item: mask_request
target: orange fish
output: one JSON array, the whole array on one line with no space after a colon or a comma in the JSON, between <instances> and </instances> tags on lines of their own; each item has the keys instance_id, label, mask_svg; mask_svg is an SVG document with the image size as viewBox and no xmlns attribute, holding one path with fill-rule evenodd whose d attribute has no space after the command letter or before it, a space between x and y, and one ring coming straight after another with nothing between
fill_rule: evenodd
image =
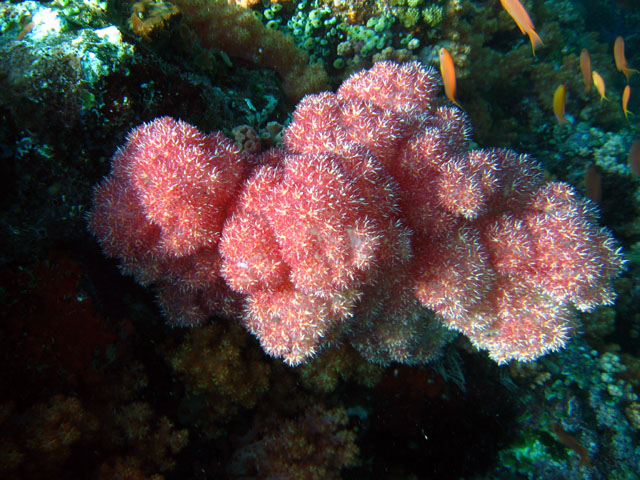
<instances>
[{"instance_id":1,"label":"orange fish","mask_svg":"<svg viewBox=\"0 0 640 480\"><path fill-rule=\"evenodd\" d=\"M601 101L604 99L606 99L605 95L605 91L606 89L604 80L598 72L594 70L593 72L592 70L592 77L593 83L601 97Z\"/></svg>"},{"instance_id":2,"label":"orange fish","mask_svg":"<svg viewBox=\"0 0 640 480\"><path fill-rule=\"evenodd\" d=\"M565 111L566 91L566 83L558 86L554 93L553 98L553 110L559 124L568 123L564 116Z\"/></svg>"},{"instance_id":3,"label":"orange fish","mask_svg":"<svg viewBox=\"0 0 640 480\"><path fill-rule=\"evenodd\" d=\"M448 99L456 105L460 107L460 105L455 101L456 87L456 79L454 62L449 52L443 47L440 50L440 68L445 90L445 93Z\"/></svg>"},{"instance_id":4,"label":"orange fish","mask_svg":"<svg viewBox=\"0 0 640 480\"><path fill-rule=\"evenodd\" d=\"M17 41L21 41L29 32L31 32L35 25L34 21L29 21L29 22L25 24L23 28L16 38Z\"/></svg>"},{"instance_id":5,"label":"orange fish","mask_svg":"<svg viewBox=\"0 0 640 480\"><path fill-rule=\"evenodd\" d=\"M614 57L616 68L623 73L628 81L630 73L634 72L638 73L638 70L632 69L628 67L625 55L625 50L624 39L620 36L618 36L615 41L614 46Z\"/></svg>"},{"instance_id":6,"label":"orange fish","mask_svg":"<svg viewBox=\"0 0 640 480\"><path fill-rule=\"evenodd\" d=\"M588 50L585 48L583 48L580 55L580 68L583 76L583 80L585 87L585 92L589 93L591 89L591 73L590 56Z\"/></svg>"},{"instance_id":7,"label":"orange fish","mask_svg":"<svg viewBox=\"0 0 640 480\"><path fill-rule=\"evenodd\" d=\"M586 448L580 444L576 438L564 430L559 423L556 423L551 426L552 430L559 442L565 446L571 449L578 454L580 464L591 468L590 460Z\"/></svg>"},{"instance_id":8,"label":"orange fish","mask_svg":"<svg viewBox=\"0 0 640 480\"><path fill-rule=\"evenodd\" d=\"M519 0L500 0L503 7L514 20L520 29L522 33L528 35L531 42L533 54L535 57L535 45L544 45L541 39L535 31L534 25L528 13Z\"/></svg>"},{"instance_id":9,"label":"orange fish","mask_svg":"<svg viewBox=\"0 0 640 480\"><path fill-rule=\"evenodd\" d=\"M634 177L640 177L640 139L633 142L630 148L628 158L628 165L631 172Z\"/></svg>"},{"instance_id":10,"label":"orange fish","mask_svg":"<svg viewBox=\"0 0 640 480\"><path fill-rule=\"evenodd\" d=\"M629 111L628 110L628 103L630 98L631 90L630 86L626 85L623 91L622 100L622 108L626 118L627 118L628 121L628 114L633 113Z\"/></svg>"}]
</instances>

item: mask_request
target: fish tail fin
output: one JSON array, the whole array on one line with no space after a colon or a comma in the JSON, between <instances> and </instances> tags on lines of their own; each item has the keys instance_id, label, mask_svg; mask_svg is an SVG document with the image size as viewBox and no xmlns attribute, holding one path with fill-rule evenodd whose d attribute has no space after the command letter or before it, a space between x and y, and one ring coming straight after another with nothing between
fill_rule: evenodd
<instances>
[{"instance_id":1,"label":"fish tail fin","mask_svg":"<svg viewBox=\"0 0 640 480\"><path fill-rule=\"evenodd\" d=\"M536 34L535 30L532 29L527 32L531 42L532 48L533 56L535 56L535 49L536 45L544 45L541 39L537 33Z\"/></svg>"},{"instance_id":2,"label":"fish tail fin","mask_svg":"<svg viewBox=\"0 0 640 480\"><path fill-rule=\"evenodd\" d=\"M628 83L629 79L629 78L632 73L640 73L640 71L638 70L626 67L625 66L622 70L622 72L625 76L627 80Z\"/></svg>"}]
</instances>

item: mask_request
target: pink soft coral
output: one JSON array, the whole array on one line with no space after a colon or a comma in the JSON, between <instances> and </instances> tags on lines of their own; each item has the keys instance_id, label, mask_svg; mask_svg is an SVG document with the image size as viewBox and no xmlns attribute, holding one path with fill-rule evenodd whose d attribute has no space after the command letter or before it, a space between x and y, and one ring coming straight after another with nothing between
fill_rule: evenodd
<instances>
[{"instance_id":1,"label":"pink soft coral","mask_svg":"<svg viewBox=\"0 0 640 480\"><path fill-rule=\"evenodd\" d=\"M265 351L295 366L325 346L348 340L372 361L427 362L447 338L440 324L463 333L500 363L513 359L530 360L563 346L572 330L571 304L584 312L615 300L610 281L621 271L623 260L610 234L595 225L590 205L567 184L543 181L541 168L531 158L506 150L469 150L470 124L458 108L436 106L437 74L417 63L378 62L372 69L352 75L337 91L304 97L284 134L284 150L273 149L258 157L244 156L221 134L203 135L185 123L164 117L134 130L124 148L114 156L113 171L97 189L90 225L108 255L120 258L125 269L143 283L158 283L161 305L174 324L197 324L214 312L241 315L243 324L258 337Z\"/></svg>"}]
</instances>

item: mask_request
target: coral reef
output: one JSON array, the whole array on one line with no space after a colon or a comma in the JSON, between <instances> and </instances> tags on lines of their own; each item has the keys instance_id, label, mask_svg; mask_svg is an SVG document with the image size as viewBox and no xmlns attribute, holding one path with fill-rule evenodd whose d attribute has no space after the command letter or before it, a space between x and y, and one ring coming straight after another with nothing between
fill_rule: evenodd
<instances>
[{"instance_id":1,"label":"coral reef","mask_svg":"<svg viewBox=\"0 0 640 480\"><path fill-rule=\"evenodd\" d=\"M306 478L314 480L340 479L339 470L346 466L352 466L357 463L358 449L355 443L355 433L345 428L348 418L345 410L339 408L328 410L321 406L311 406L297 418L284 420L274 417L258 420L255 426L242 440L242 444L235 452L228 467L227 471L235 476L256 475L287 480Z\"/></svg>"},{"instance_id":2,"label":"coral reef","mask_svg":"<svg viewBox=\"0 0 640 480\"><path fill-rule=\"evenodd\" d=\"M132 4L132 13L129 19L129 24L133 32L149 42L156 40L161 35L167 35L175 25L179 23L181 19L181 11L174 5L167 2L160 2L152 0L143 0Z\"/></svg>"},{"instance_id":3,"label":"coral reef","mask_svg":"<svg viewBox=\"0 0 640 480\"><path fill-rule=\"evenodd\" d=\"M623 37L629 67L640 67L639 4L630 0L521 0L544 43L535 50L497 0L184 0L181 6L170 0L15 0L0 3L0 298L0 479L116 478L147 479L273 477L374 478L636 480L640 459L640 184L637 158L629 153L638 142L640 75L617 72L612 53L616 37ZM460 169L461 185L476 185L486 197L487 179L498 179L503 193L505 169L484 177L475 168L501 155L522 160L541 186L569 182L590 201L571 193L563 207L545 213L567 224L545 224L558 234L584 224L570 212L586 212L592 231L600 217L623 247L627 269L612 281L617 303L577 313L565 318L575 334L563 349L532 361L499 366L465 336L442 327L447 311L478 301L470 292L479 288L495 301L497 256L489 257L491 271L460 269L475 247L474 236L502 202L492 203L471 220L446 195L446 179L456 175L430 162L416 173L395 157L380 166L396 137L382 130L402 117L401 144L426 127L385 105L359 109L375 96L363 80L347 100L346 88L302 101L291 124L295 98L316 90L338 89L347 77L382 60L437 66L440 47L451 51L458 79L456 97L468 119L434 89L426 115L433 142L449 131L446 159L473 160ZM106 259L85 225L93 185L109 171L109 158L134 126L167 115L179 119L190 139L183 144L197 160L183 171L169 160L157 183L140 183L151 192L188 177L204 189L191 200L205 199L207 181L197 175L209 148L199 150L200 132L223 131L211 143L242 158L230 178L212 167L210 180L231 190L222 212L194 207L187 218L163 217L162 247L180 253L168 263L145 263L151 289L120 273L138 273L136 259ZM344 294L330 305L354 315L320 327L328 332L313 345L316 353L297 368L267 354L241 324L265 333L262 343L295 345L276 324L256 325L246 306L249 296L260 303L270 287L284 277L311 307ZM393 205L406 230L407 257L397 261L409 271L402 277L379 258L394 245L379 229L380 216L351 229L354 214L334 207L335 218L314 223L290 196L312 205L315 198L298 191L314 188L319 199L326 192L303 177L309 157L322 156L347 204L360 213ZM411 282L421 273L418 262L432 261L434 285L461 296L441 302L432 288L430 310L418 303ZM606 100L585 85L577 57L584 48L606 85ZM239 263L221 255L225 226L233 218L237 238L259 239L251 248L228 241L224 254L242 253ZM565 83L567 92L564 124L558 125L552 111L552 93ZM223 227L193 231L181 242L181 219L201 226L218 218ZM559 273L582 282L580 262L569 256ZM421 231L421 218L449 212L444 226ZM247 180L274 172L273 190L264 183L246 193ZM383 176L393 201L367 197ZM335 153L348 139L369 162L365 172L350 149ZM179 330L161 320L182 317L203 325ZM494 145L530 153L541 165L503 150L472 150ZM515 171L506 185L516 192L531 179ZM187 187L169 191L183 210L190 201ZM314 255L279 249L303 239ZM198 271L186 260L199 253L213 253ZM285 295L270 304L286 314L294 311ZM626 118L619 100L625 86L632 90ZM541 280L531 269L519 275L524 286ZM345 245L362 255L339 263ZM541 309L538 286L529 286L529 298ZM458 243L434 235L436 231L459 234ZM317 167L312 176L320 183L330 177ZM207 293L194 294L193 287L208 282ZM470 232L448 222L453 218L472 227ZM519 231L506 228L507 247ZM267 240L278 226L277 249ZM508 212L536 218L532 209ZM425 187L415 177L434 175ZM407 177L415 179L415 190L407 189ZM446 278L442 263L454 266ZM311 126L317 135L304 142ZM463 279L478 272L477 283ZM483 236L478 249L489 251ZM315 145L317 152L295 150ZM273 205L295 214L280 214Z\"/></svg>"},{"instance_id":4,"label":"coral reef","mask_svg":"<svg viewBox=\"0 0 640 480\"><path fill-rule=\"evenodd\" d=\"M283 82L283 89L294 104L306 94L323 90L329 83L322 63L308 63L308 54L303 50L297 48L292 38L279 31L266 28L251 10L239 6L226 0L175 0L174 2L183 14L183 22L195 31L203 47L220 49L233 58L241 59L263 67L272 68L278 72Z\"/></svg>"},{"instance_id":5,"label":"coral reef","mask_svg":"<svg viewBox=\"0 0 640 480\"><path fill-rule=\"evenodd\" d=\"M514 474L544 478L579 478L604 476L614 479L632 479L635 475L633 465L640 460L640 449L634 442L634 405L637 400L637 386L623 379L628 368L621 357L607 347L600 353L577 340L558 355L555 361L510 366L512 377L522 389L523 401L537 406L528 410L522 421L522 429L510 448L502 451L493 478L508 478Z\"/></svg>"},{"instance_id":6,"label":"coral reef","mask_svg":"<svg viewBox=\"0 0 640 480\"><path fill-rule=\"evenodd\" d=\"M209 64L209 71L197 65L168 60L172 52L166 49L155 51L143 41L143 47L135 44L136 37L127 34L129 28L106 23L104 11L98 21L92 18L99 5L84 1L80 12L76 4L61 0L65 4L30 2L0 4L0 115L0 148L2 188L6 193L0 202L0 225L3 230L1 261L6 262L32 258L35 252L42 258L55 245L83 234L85 207L90 201L92 186L103 175L110 156L129 126L169 112L210 129L223 129L228 132L239 123L261 128L270 120L283 120L277 113L283 109L275 73L261 70L251 72L240 67L222 67L221 62ZM41 22L19 41L15 39L29 18ZM91 19L91 26L84 26Z\"/></svg>"},{"instance_id":7,"label":"coral reef","mask_svg":"<svg viewBox=\"0 0 640 480\"><path fill-rule=\"evenodd\" d=\"M352 76L337 92L308 96L301 102L284 134L284 150L271 149L256 160L244 155L218 132L205 136L185 123L165 117L135 129L113 159L112 172L97 189L89 225L108 255L120 259L124 269L143 284L157 283L162 307L173 324L196 325L213 313L238 314L238 300L244 303L243 324L258 337L265 351L296 366L325 346L346 338L369 359L383 363L394 361L425 363L446 339L424 307L430 308L447 327L462 332L500 364L512 359L531 360L563 346L571 330L570 304L585 312L614 300L611 282L624 263L610 233L593 225L591 208L566 184L543 181L539 167L532 160L509 151L468 150L469 125L458 109L432 106L436 85L435 74L414 62L401 65L382 61L369 70Z\"/></svg>"},{"instance_id":8,"label":"coral reef","mask_svg":"<svg viewBox=\"0 0 640 480\"><path fill-rule=\"evenodd\" d=\"M343 345L338 348L326 351L300 367L297 371L303 384L312 391L331 392L335 390L341 380L348 382L352 382L369 387L375 386L379 381L384 368L379 364L368 362L354 349L348 345Z\"/></svg>"},{"instance_id":9,"label":"coral reef","mask_svg":"<svg viewBox=\"0 0 640 480\"><path fill-rule=\"evenodd\" d=\"M184 381L186 392L182 407L184 418L198 418L197 423L205 436L215 437L224 433L220 426L229 421L242 409L253 408L269 386L270 366L265 363L255 346L248 347L247 337L237 324L230 323L225 327L219 323L190 330L179 347L166 347L167 362L178 378Z\"/></svg>"}]
</instances>

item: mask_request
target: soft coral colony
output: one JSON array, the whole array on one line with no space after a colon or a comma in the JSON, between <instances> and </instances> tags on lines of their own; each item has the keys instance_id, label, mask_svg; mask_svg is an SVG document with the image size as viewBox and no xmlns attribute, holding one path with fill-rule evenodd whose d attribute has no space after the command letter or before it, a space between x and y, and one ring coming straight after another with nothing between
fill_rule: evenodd
<instances>
[{"instance_id":1,"label":"soft coral colony","mask_svg":"<svg viewBox=\"0 0 640 480\"><path fill-rule=\"evenodd\" d=\"M298 105L284 136L284 147L255 156L242 153L221 133L205 135L182 121L164 117L136 128L113 158L112 173L97 187L89 223L107 255L120 259L123 270L145 285L155 284L164 313L174 325L198 325L214 314L236 315L267 352L295 366L326 347L348 341L372 362L422 363L433 357L450 337L449 330L461 332L496 361L531 360L563 346L574 328L573 308L584 311L615 301L611 280L620 273L624 262L612 235L596 225L592 206L565 183L544 181L541 168L533 159L509 150L469 150L470 123L459 109L435 104L438 82L437 74L418 63L378 62L371 69L351 75L336 92L306 96Z\"/></svg>"}]
</instances>

